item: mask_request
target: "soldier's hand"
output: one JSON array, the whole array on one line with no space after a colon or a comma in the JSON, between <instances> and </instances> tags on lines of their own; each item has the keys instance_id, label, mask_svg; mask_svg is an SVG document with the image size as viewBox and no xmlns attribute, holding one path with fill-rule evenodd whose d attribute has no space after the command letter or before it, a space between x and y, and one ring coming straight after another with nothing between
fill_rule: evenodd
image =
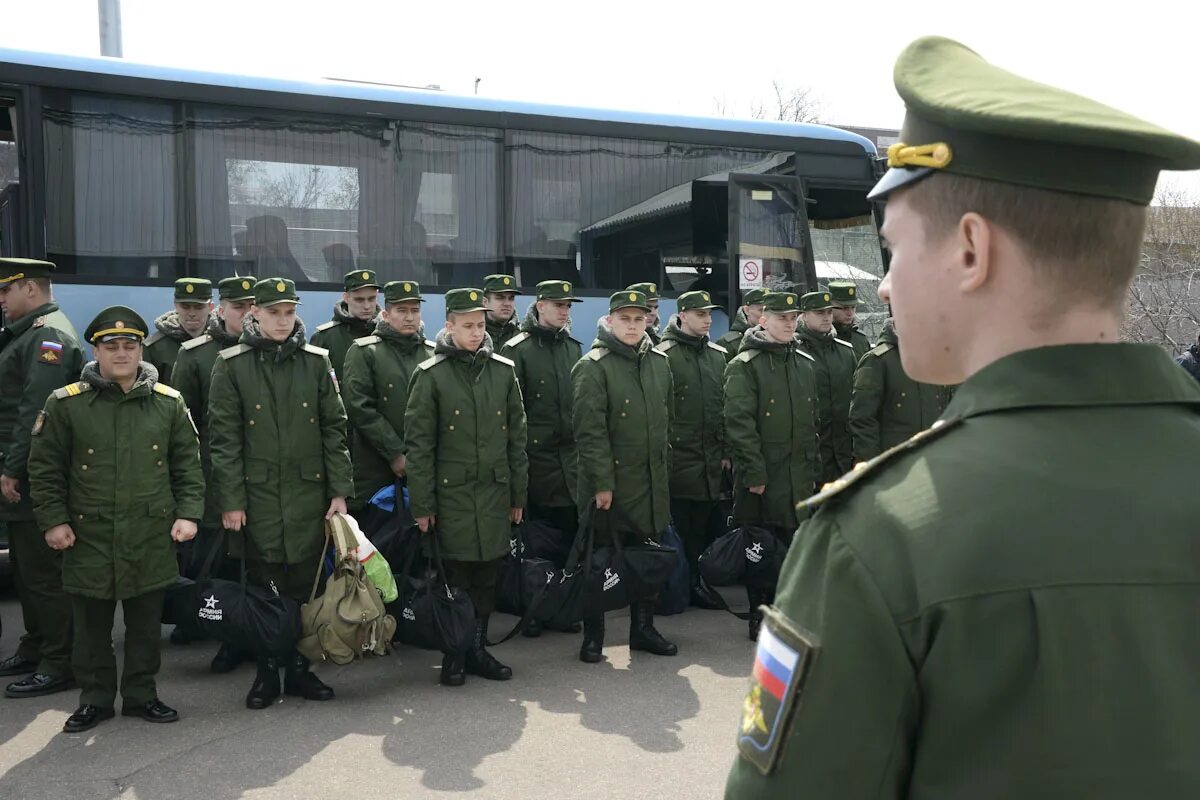
<instances>
[{"instance_id":1,"label":"soldier's hand","mask_svg":"<svg viewBox=\"0 0 1200 800\"><path fill-rule=\"evenodd\" d=\"M348 513L346 502L344 497L339 496L331 499L330 504L325 516L326 521L332 519L335 513L339 513L344 515Z\"/></svg>"},{"instance_id":2,"label":"soldier's hand","mask_svg":"<svg viewBox=\"0 0 1200 800\"><path fill-rule=\"evenodd\" d=\"M171 538L176 542L184 542L192 540L197 534L198 527L196 523L185 519L176 519L171 530Z\"/></svg>"},{"instance_id":3,"label":"soldier's hand","mask_svg":"<svg viewBox=\"0 0 1200 800\"><path fill-rule=\"evenodd\" d=\"M240 510L229 512L223 512L222 517L222 524L225 529L236 532L240 531L246 524L246 515L244 510Z\"/></svg>"},{"instance_id":4,"label":"soldier's hand","mask_svg":"<svg viewBox=\"0 0 1200 800\"><path fill-rule=\"evenodd\" d=\"M402 454L392 461L390 467L394 474L398 477L406 477L406 457Z\"/></svg>"},{"instance_id":5,"label":"soldier's hand","mask_svg":"<svg viewBox=\"0 0 1200 800\"><path fill-rule=\"evenodd\" d=\"M758 495L763 495L767 486L765 484L763 485L749 487L748 491L753 494Z\"/></svg>"},{"instance_id":6,"label":"soldier's hand","mask_svg":"<svg viewBox=\"0 0 1200 800\"><path fill-rule=\"evenodd\" d=\"M21 501L21 495L19 491L19 480L6 475L0 477L0 493L7 502L11 504L15 504Z\"/></svg>"},{"instance_id":7,"label":"soldier's hand","mask_svg":"<svg viewBox=\"0 0 1200 800\"><path fill-rule=\"evenodd\" d=\"M55 550L63 550L72 547L75 542L76 538L72 528L69 524L62 524L53 527L46 531L44 535L47 545Z\"/></svg>"},{"instance_id":8,"label":"soldier's hand","mask_svg":"<svg viewBox=\"0 0 1200 800\"><path fill-rule=\"evenodd\" d=\"M512 524L521 524L523 517L523 508L510 508L510 520Z\"/></svg>"},{"instance_id":9,"label":"soldier's hand","mask_svg":"<svg viewBox=\"0 0 1200 800\"><path fill-rule=\"evenodd\" d=\"M613 496L612 491L603 491L595 493L595 501L598 509L603 510L607 510L611 508Z\"/></svg>"},{"instance_id":10,"label":"soldier's hand","mask_svg":"<svg viewBox=\"0 0 1200 800\"><path fill-rule=\"evenodd\" d=\"M436 516L430 515L431 516L417 517L416 519L419 529L422 534L427 534L436 522Z\"/></svg>"},{"instance_id":11,"label":"soldier's hand","mask_svg":"<svg viewBox=\"0 0 1200 800\"><path fill-rule=\"evenodd\" d=\"M727 471L732 469L732 464L730 459L722 459L721 464L722 469Z\"/></svg>"}]
</instances>

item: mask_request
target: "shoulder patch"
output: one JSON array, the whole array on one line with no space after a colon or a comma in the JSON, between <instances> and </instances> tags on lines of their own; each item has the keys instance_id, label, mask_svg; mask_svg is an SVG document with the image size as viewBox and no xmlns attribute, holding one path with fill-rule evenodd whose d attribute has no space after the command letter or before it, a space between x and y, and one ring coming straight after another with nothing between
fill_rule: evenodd
<instances>
[{"instance_id":1,"label":"shoulder patch","mask_svg":"<svg viewBox=\"0 0 1200 800\"><path fill-rule=\"evenodd\" d=\"M799 355L815 363L816 361L815 357L814 357L803 349L798 346L795 348L795 352Z\"/></svg>"},{"instance_id":2,"label":"shoulder patch","mask_svg":"<svg viewBox=\"0 0 1200 800\"><path fill-rule=\"evenodd\" d=\"M505 357L499 355L493 352L490 357L492 359L505 364L510 367L515 367L515 362Z\"/></svg>"},{"instance_id":3,"label":"shoulder patch","mask_svg":"<svg viewBox=\"0 0 1200 800\"><path fill-rule=\"evenodd\" d=\"M144 346L150 346L165 338L164 334L160 331L156 331L144 340Z\"/></svg>"},{"instance_id":4,"label":"shoulder patch","mask_svg":"<svg viewBox=\"0 0 1200 800\"><path fill-rule=\"evenodd\" d=\"M315 331L323 331L332 329L337 327L343 324L339 321L335 320L330 320L316 327Z\"/></svg>"},{"instance_id":5,"label":"shoulder patch","mask_svg":"<svg viewBox=\"0 0 1200 800\"><path fill-rule=\"evenodd\" d=\"M752 360L760 355L762 351L756 348L747 348L740 351L732 360L743 363L748 363Z\"/></svg>"},{"instance_id":6,"label":"shoulder patch","mask_svg":"<svg viewBox=\"0 0 1200 800\"><path fill-rule=\"evenodd\" d=\"M57 389L53 392L53 396L57 399L64 399L70 397L77 396L94 390L89 383L83 381L79 381Z\"/></svg>"},{"instance_id":7,"label":"shoulder patch","mask_svg":"<svg viewBox=\"0 0 1200 800\"><path fill-rule=\"evenodd\" d=\"M370 335L353 340L352 346L362 347L380 343L383 340L377 335Z\"/></svg>"},{"instance_id":8,"label":"shoulder patch","mask_svg":"<svg viewBox=\"0 0 1200 800\"><path fill-rule=\"evenodd\" d=\"M674 340L665 340L654 346L653 349L663 353L673 348L678 343Z\"/></svg>"},{"instance_id":9,"label":"shoulder patch","mask_svg":"<svg viewBox=\"0 0 1200 800\"><path fill-rule=\"evenodd\" d=\"M583 356L583 357L593 361L598 361L604 358L610 354L610 351L606 348L598 347L591 350Z\"/></svg>"},{"instance_id":10,"label":"shoulder patch","mask_svg":"<svg viewBox=\"0 0 1200 800\"><path fill-rule=\"evenodd\" d=\"M183 350L191 350L213 341L212 335L207 334L203 334L200 336L189 340L181 345Z\"/></svg>"},{"instance_id":11,"label":"shoulder patch","mask_svg":"<svg viewBox=\"0 0 1200 800\"><path fill-rule=\"evenodd\" d=\"M306 343L303 349L310 354L328 357L329 350L309 343Z\"/></svg>"},{"instance_id":12,"label":"shoulder patch","mask_svg":"<svg viewBox=\"0 0 1200 800\"><path fill-rule=\"evenodd\" d=\"M424 371L429 369L445 360L448 357L444 354L438 354L418 364L417 368Z\"/></svg>"},{"instance_id":13,"label":"shoulder patch","mask_svg":"<svg viewBox=\"0 0 1200 800\"><path fill-rule=\"evenodd\" d=\"M898 456L920 447L959 425L964 419L956 418L947 421L937 420L931 427L916 434L904 442L882 453L869 461L861 462L843 476L823 486L819 492L800 504L809 510L814 511L822 504L858 483L881 466Z\"/></svg>"},{"instance_id":14,"label":"shoulder patch","mask_svg":"<svg viewBox=\"0 0 1200 800\"><path fill-rule=\"evenodd\" d=\"M666 353L660 350L657 347L651 348L650 352L658 355L664 358L669 358Z\"/></svg>"},{"instance_id":15,"label":"shoulder patch","mask_svg":"<svg viewBox=\"0 0 1200 800\"><path fill-rule=\"evenodd\" d=\"M723 354L728 354L727 348L717 343L709 341L707 344L708 347L717 351Z\"/></svg>"},{"instance_id":16,"label":"shoulder patch","mask_svg":"<svg viewBox=\"0 0 1200 800\"><path fill-rule=\"evenodd\" d=\"M221 358L227 360L239 355L252 351L253 349L249 344L241 343L221 350L219 354Z\"/></svg>"},{"instance_id":17,"label":"shoulder patch","mask_svg":"<svg viewBox=\"0 0 1200 800\"><path fill-rule=\"evenodd\" d=\"M881 356L893 350L895 346L889 342L882 342L873 347L867 354Z\"/></svg>"},{"instance_id":18,"label":"shoulder patch","mask_svg":"<svg viewBox=\"0 0 1200 800\"><path fill-rule=\"evenodd\" d=\"M834 337L833 341L837 342L837 343L847 347L853 349L853 344L849 342L836 337Z\"/></svg>"},{"instance_id":19,"label":"shoulder patch","mask_svg":"<svg viewBox=\"0 0 1200 800\"><path fill-rule=\"evenodd\" d=\"M44 316L38 316L34 321L31 326L31 328L39 328L45 325L46 317Z\"/></svg>"},{"instance_id":20,"label":"shoulder patch","mask_svg":"<svg viewBox=\"0 0 1200 800\"><path fill-rule=\"evenodd\" d=\"M158 394L173 398L177 398L181 397L181 393L177 390L169 386L162 383L155 383L153 389L154 392Z\"/></svg>"},{"instance_id":21,"label":"shoulder patch","mask_svg":"<svg viewBox=\"0 0 1200 800\"><path fill-rule=\"evenodd\" d=\"M527 331L523 331L510 338L505 344L505 346L515 347L530 338L531 334Z\"/></svg>"}]
</instances>

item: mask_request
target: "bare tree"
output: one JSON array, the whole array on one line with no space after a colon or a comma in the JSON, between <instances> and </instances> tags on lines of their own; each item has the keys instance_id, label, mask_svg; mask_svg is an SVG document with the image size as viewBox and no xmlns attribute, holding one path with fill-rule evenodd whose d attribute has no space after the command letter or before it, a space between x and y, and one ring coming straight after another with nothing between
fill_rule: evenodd
<instances>
[{"instance_id":1,"label":"bare tree","mask_svg":"<svg viewBox=\"0 0 1200 800\"><path fill-rule=\"evenodd\" d=\"M1154 205L1150 207L1141 265L1130 288L1128 312L1122 336L1131 341L1157 343L1177 353L1195 341L1200 330L1200 203L1194 195L1176 188L1161 188Z\"/></svg>"},{"instance_id":2,"label":"bare tree","mask_svg":"<svg viewBox=\"0 0 1200 800\"><path fill-rule=\"evenodd\" d=\"M771 84L771 94L766 98L755 98L749 101L748 116L753 119L768 119L791 122L817 122L821 112L821 102L815 91L810 87L799 85L788 85L774 79ZM714 111L719 116L738 116L738 109L730 104L725 96L714 97Z\"/></svg>"}]
</instances>

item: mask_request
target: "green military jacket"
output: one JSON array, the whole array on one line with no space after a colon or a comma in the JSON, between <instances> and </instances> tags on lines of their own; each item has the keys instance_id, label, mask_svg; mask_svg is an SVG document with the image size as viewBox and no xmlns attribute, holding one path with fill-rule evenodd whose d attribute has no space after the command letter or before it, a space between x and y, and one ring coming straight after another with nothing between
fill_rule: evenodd
<instances>
[{"instance_id":1,"label":"green military jacket","mask_svg":"<svg viewBox=\"0 0 1200 800\"><path fill-rule=\"evenodd\" d=\"M1042 800L1193 797L1200 782L1200 693L1196 665L1200 659L1200 561L1197 557L1195 459L1200 447L1200 388L1157 347L1129 343L1047 347L1019 352L990 364L963 383L938 426L874 460L811 500L817 512L799 529L781 575L764 666L776 678L753 679L737 730L740 752L725 790L730 800L802 796L840 800L957 798ZM764 776L750 759L771 768Z\"/></svg>"},{"instance_id":2,"label":"green military jacket","mask_svg":"<svg viewBox=\"0 0 1200 800\"><path fill-rule=\"evenodd\" d=\"M575 495L578 479L578 455L572 425L573 393L570 371L581 356L583 344L570 336L569 329L553 331L538 323L537 307L532 305L522 325L522 331L506 343L500 354L513 361L525 406L528 429L528 450L530 477L530 503L546 507L564 507L577 505Z\"/></svg>"},{"instance_id":3,"label":"green military jacket","mask_svg":"<svg viewBox=\"0 0 1200 800\"><path fill-rule=\"evenodd\" d=\"M404 415L407 407L409 385L412 374L418 365L434 355L434 344L424 339L423 332L408 336L399 334L384 321L379 320L372 335L356 339L346 354L344 374L343 397L353 434L355 507L363 507L373 494L397 479L391 468L391 463L406 452Z\"/></svg>"},{"instance_id":4,"label":"green military jacket","mask_svg":"<svg viewBox=\"0 0 1200 800\"><path fill-rule=\"evenodd\" d=\"M170 535L175 519L200 520L203 510L204 486L196 434L181 395L158 381L154 367L143 361L137 382L128 393L101 376L94 361L83 368L82 380L53 391L34 426L29 464L30 483L38 526L44 530L69 523L76 537L75 544L63 552L62 581L65 592L94 598L118 600L139 596L173 584L177 576L176 548Z\"/></svg>"},{"instance_id":5,"label":"green military jacket","mask_svg":"<svg viewBox=\"0 0 1200 800\"><path fill-rule=\"evenodd\" d=\"M326 349L338 380L345 380L344 366L346 355L353 342L359 338L372 335L379 320L378 315L368 321L361 320L351 314L345 301L341 301L334 305L333 318L317 327L310 340L312 345Z\"/></svg>"},{"instance_id":6,"label":"green military jacket","mask_svg":"<svg viewBox=\"0 0 1200 800\"><path fill-rule=\"evenodd\" d=\"M246 316L240 344L221 351L213 369L209 398L209 432L216 503L220 513L244 510L248 521L242 536L231 536L231 551L273 563L299 563L320 553L324 544L324 515L332 498L353 495L353 475L346 444L346 417L326 351L305 342L303 325L298 320L292 336L281 344L265 339L254 316ZM253 545L249 553L243 549L243 539L247 531Z\"/></svg>"},{"instance_id":7,"label":"green military jacket","mask_svg":"<svg viewBox=\"0 0 1200 800\"><path fill-rule=\"evenodd\" d=\"M795 334L802 349L814 359L819 401L818 411L822 469L820 478L823 483L834 480L853 467L849 415L856 363L851 345L831 334L822 335L813 333L801 325Z\"/></svg>"},{"instance_id":8,"label":"green military jacket","mask_svg":"<svg viewBox=\"0 0 1200 800\"><path fill-rule=\"evenodd\" d=\"M82 353L74 327L55 303L46 303L0 330L0 473L19 480L20 502L10 506L0 497L0 520L33 520L34 516L27 478L27 465L30 449L31 430L38 413L53 390L78 378L83 361Z\"/></svg>"},{"instance_id":9,"label":"green military jacket","mask_svg":"<svg viewBox=\"0 0 1200 800\"><path fill-rule=\"evenodd\" d=\"M529 473L526 452L526 419L512 361L493 353L489 337L475 354L457 348L445 329L438 334L434 357L422 362L412 376L405 420L410 508L414 517L436 516L437 533L444 558L462 561L489 561L499 559L509 551L510 509L526 507Z\"/></svg>"},{"instance_id":10,"label":"green military jacket","mask_svg":"<svg viewBox=\"0 0 1200 800\"><path fill-rule=\"evenodd\" d=\"M225 328L224 320L214 315L210 320L205 333L183 343L176 357L172 373L173 388L179 391L188 407L199 434L201 461L206 481L206 497L204 521L208 524L219 523L221 515L216 503L215 486L211 472L211 455L208 426L208 399L213 368L221 350L237 345L238 338L228 333Z\"/></svg>"},{"instance_id":11,"label":"green military jacket","mask_svg":"<svg viewBox=\"0 0 1200 800\"><path fill-rule=\"evenodd\" d=\"M579 453L579 502L586 505L600 491L613 491L613 509L619 529L636 526L636 530L626 532L657 539L669 521L670 434L673 418L673 391L670 366L666 355L654 349L648 334L636 348L621 343L602 320L591 349L572 369L574 398L573 427Z\"/></svg>"},{"instance_id":12,"label":"green military jacket","mask_svg":"<svg viewBox=\"0 0 1200 800\"><path fill-rule=\"evenodd\" d=\"M749 324L742 308L739 308L727 332L717 339L717 344L726 349L726 360L729 361L740 352L743 337L748 329L755 326Z\"/></svg>"},{"instance_id":13,"label":"green military jacket","mask_svg":"<svg viewBox=\"0 0 1200 800\"><path fill-rule=\"evenodd\" d=\"M161 383L173 385L173 370L176 359L183 344L193 339L180 324L178 312L172 309L155 319L154 324L157 330L145 339L143 359L156 368ZM210 326L214 315L208 323Z\"/></svg>"},{"instance_id":14,"label":"green military jacket","mask_svg":"<svg viewBox=\"0 0 1200 800\"><path fill-rule=\"evenodd\" d=\"M855 463L868 460L897 445L930 426L943 412L950 399L950 392L944 387L916 382L905 373L901 364L896 335L889 322L882 333L880 342L859 363L855 373L849 423L852 439L853 459Z\"/></svg>"},{"instance_id":15,"label":"green military jacket","mask_svg":"<svg viewBox=\"0 0 1200 800\"><path fill-rule=\"evenodd\" d=\"M818 436L818 394L814 359L792 342L781 344L770 341L760 327L752 328L741 352L728 364L725 374L725 429L735 468L735 518L738 523L758 524L794 530L797 523L796 505L813 493L821 472ZM762 496L751 495L749 487L766 485Z\"/></svg>"},{"instance_id":16,"label":"green military jacket","mask_svg":"<svg viewBox=\"0 0 1200 800\"><path fill-rule=\"evenodd\" d=\"M493 320L489 313L486 317L486 329L496 353L512 338L520 332L521 328L514 313L513 317L503 322Z\"/></svg>"},{"instance_id":17,"label":"green military jacket","mask_svg":"<svg viewBox=\"0 0 1200 800\"><path fill-rule=\"evenodd\" d=\"M868 338L857 325L844 326L835 323L836 336L842 340L850 343L852 347L854 356L856 365L866 353L870 350L872 346Z\"/></svg>"},{"instance_id":18,"label":"green military jacket","mask_svg":"<svg viewBox=\"0 0 1200 800\"><path fill-rule=\"evenodd\" d=\"M718 499L721 490L722 462L728 452L725 441L723 412L724 406L723 385L726 362L724 348L703 337L694 337L682 332L676 317L671 319L656 350L666 354L672 375L674 416L671 433L670 495L672 499L711 501Z\"/></svg>"}]
</instances>

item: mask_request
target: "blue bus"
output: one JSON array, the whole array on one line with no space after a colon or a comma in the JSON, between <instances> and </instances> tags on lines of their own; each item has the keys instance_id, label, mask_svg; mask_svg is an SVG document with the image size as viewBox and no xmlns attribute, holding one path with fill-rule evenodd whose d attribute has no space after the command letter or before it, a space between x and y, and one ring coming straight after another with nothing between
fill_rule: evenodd
<instances>
[{"instance_id":1,"label":"blue bus","mask_svg":"<svg viewBox=\"0 0 1200 800\"><path fill-rule=\"evenodd\" d=\"M445 289L478 284L490 272L510 273L526 293L542 279L570 279L586 299L574 314L576 335L586 343L610 293L638 281L662 286L664 320L680 291L707 288L728 313L738 306L740 290L756 285L816 288L822 256L844 262L848 235L875 248L863 258L880 263L873 211L865 196L878 174L875 147L862 136L826 126L561 107L339 81L298 81L181 70L124 61L0 49L0 254L45 258L56 263L56 299L81 330L99 308L112 302L132 305L149 320L171 307L170 283L180 276L281 275L297 280L309 329L329 318L344 273L356 267L375 269L382 280L418 280L427 291L426 324L439 326Z\"/></svg>"}]
</instances>

